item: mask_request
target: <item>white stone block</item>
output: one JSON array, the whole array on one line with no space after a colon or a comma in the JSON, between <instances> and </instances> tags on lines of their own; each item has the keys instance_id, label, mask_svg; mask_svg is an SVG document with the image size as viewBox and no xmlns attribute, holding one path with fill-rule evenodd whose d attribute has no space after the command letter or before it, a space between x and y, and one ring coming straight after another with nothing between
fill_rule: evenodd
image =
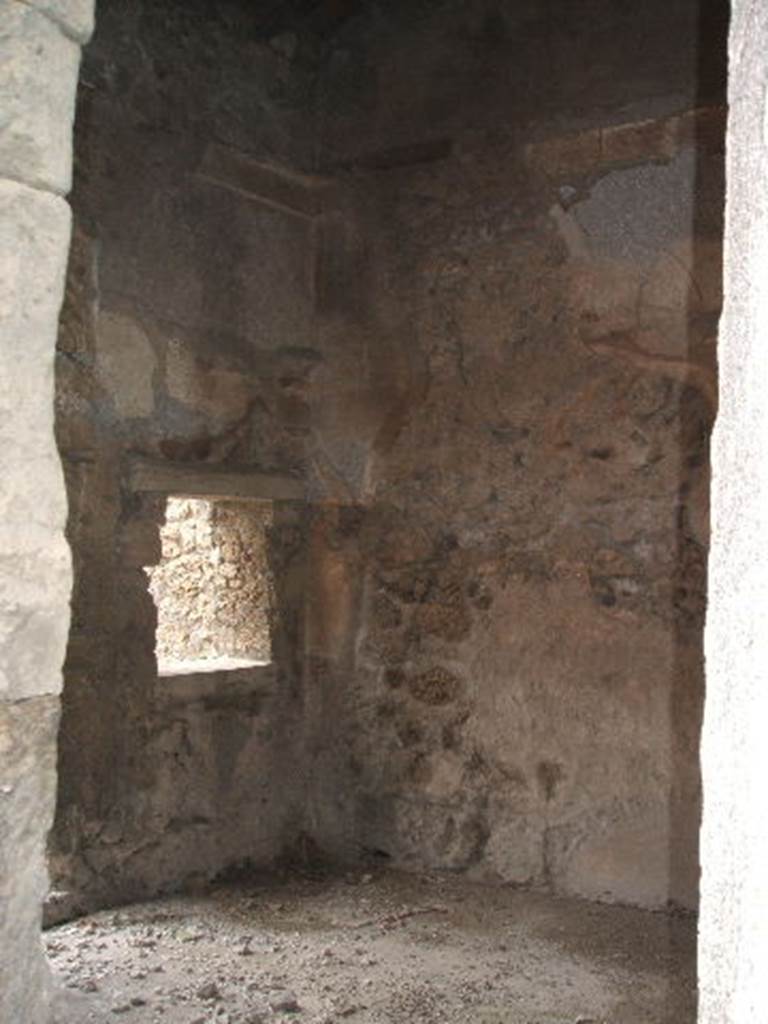
<instances>
[{"instance_id":1,"label":"white stone block","mask_svg":"<svg viewBox=\"0 0 768 1024\"><path fill-rule=\"evenodd\" d=\"M707 677L704 725L701 747L704 799L701 901L699 924L699 1024L751 1024L768 1019L768 823L766 789L768 770L768 559L765 539L768 532L768 213L768 7L759 0L733 0L730 43L726 222L724 280L726 297L718 348L720 404L712 445L711 543L709 561L709 602L705 641Z\"/></svg>"},{"instance_id":2,"label":"white stone block","mask_svg":"<svg viewBox=\"0 0 768 1024\"><path fill-rule=\"evenodd\" d=\"M81 43L87 42L92 33L94 25L94 0L25 0L29 5L38 9L59 25L66 34Z\"/></svg>"},{"instance_id":3,"label":"white stone block","mask_svg":"<svg viewBox=\"0 0 768 1024\"><path fill-rule=\"evenodd\" d=\"M65 200L16 183L0 181L0 692L0 701L59 691L68 622L68 599L71 583L70 554L63 537L66 504L62 470L53 435L53 366L58 314L62 298L71 213Z\"/></svg>"},{"instance_id":4,"label":"white stone block","mask_svg":"<svg viewBox=\"0 0 768 1024\"><path fill-rule=\"evenodd\" d=\"M0 14L0 176L62 194L68 193L71 185L72 142L75 96L80 54L80 45L65 36L53 21L28 5L14 0L0 0L2 7Z\"/></svg>"}]
</instances>

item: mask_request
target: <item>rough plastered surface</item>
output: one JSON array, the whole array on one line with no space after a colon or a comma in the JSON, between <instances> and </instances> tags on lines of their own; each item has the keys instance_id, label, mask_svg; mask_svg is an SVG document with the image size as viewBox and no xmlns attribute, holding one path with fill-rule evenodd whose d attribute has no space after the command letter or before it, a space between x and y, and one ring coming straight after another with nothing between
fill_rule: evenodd
<instances>
[{"instance_id":1,"label":"rough plastered surface","mask_svg":"<svg viewBox=\"0 0 768 1024\"><path fill-rule=\"evenodd\" d=\"M42 904L47 886L45 843L54 807L56 734L71 577L69 552L63 536L66 507L62 473L53 437L53 361L58 312L61 305L70 228L70 208L57 194L66 191L70 179L72 118L79 49L53 22L24 3L4 3L0 20L0 106L4 112L0 129L0 438L3 448L0 487L0 855L0 1020L23 1024L48 1024L49 982L40 939Z\"/></svg>"},{"instance_id":2,"label":"rough plastered surface","mask_svg":"<svg viewBox=\"0 0 768 1024\"><path fill-rule=\"evenodd\" d=\"M232 539L213 537L235 513L217 507L209 560L190 551L179 523L180 554L170 571L203 606L199 624L215 610L218 625L246 631L238 654L261 644L266 626L263 585L234 566L269 564L283 610L272 634L276 672L261 669L159 679L155 648L157 616L145 569L159 563L166 494L134 494L127 482L132 458L204 472L223 467L300 475L306 428L305 388L318 358L308 343L312 311L308 257L310 224L197 175L210 138L237 151L297 163L311 136L305 113L309 75L259 40L259 6L103 1L93 41L85 54L78 108L74 193L75 226L57 354L57 437L65 468L70 505L68 529L75 569L72 626L66 659L59 760L60 786L51 857L56 890L101 902L143 894L247 860L267 864L293 842L299 829L299 742L303 511L275 506L269 545L234 522ZM215 646L207 623L197 654ZM173 644L161 628L161 652ZM228 586L214 583L226 571Z\"/></svg>"},{"instance_id":3,"label":"rough plastered surface","mask_svg":"<svg viewBox=\"0 0 768 1024\"><path fill-rule=\"evenodd\" d=\"M438 16L406 14L390 37L372 23L366 51L359 22L344 35L348 55L325 83L329 112L324 165L352 164L346 232L329 224L322 242L345 252L321 279L323 356L311 397L317 475L334 481L342 508L315 515L310 558L307 698L312 774L308 815L319 843L346 856L364 853L405 866L464 871L487 881L547 885L558 891L655 907L697 904L699 793L698 739L703 697L702 648L707 532L708 438L715 402L715 340L721 301L722 111L663 109L663 95L602 116L589 104L601 85L583 78L586 65L628 88L634 72L606 73L619 51L600 47L623 32L607 9L603 43L578 18L578 5L563 5L556 25L539 26L563 72L519 109L491 96L489 82L520 74L535 59L503 16L484 24L478 8L446 5ZM370 82L356 49L388 72ZM658 31L658 16L643 9L643 31ZM566 119L571 87L582 118ZM576 49L568 58L562 37L570 25Z\"/></svg>"},{"instance_id":4,"label":"rough plastered surface","mask_svg":"<svg viewBox=\"0 0 768 1024\"><path fill-rule=\"evenodd\" d=\"M78 108L75 229L57 359L57 435L66 468L76 578L64 690L57 820L52 846L56 883L87 905L155 891L245 860L265 864L307 836L337 859L369 858L655 907L696 903L700 784L697 751L702 696L709 432L715 402L714 341L720 306L723 58L717 19L699 34L697 1L624 6L593 0L587 19L578 5L467 3L377 5L320 37L296 21L294 46L273 39L256 6L102 1L97 32L85 59ZM159 679L154 651L156 615L143 568L159 561L163 495L132 493L130 466L135 457L188 472L280 473L306 485L306 504L276 504L268 551L277 608L271 672L216 680Z\"/></svg>"},{"instance_id":5,"label":"rough plastered surface","mask_svg":"<svg viewBox=\"0 0 768 1024\"><path fill-rule=\"evenodd\" d=\"M734 2L730 47L731 65L725 265L726 301L719 344L720 410L713 443L712 549L709 574L710 600L706 631L707 701L702 748L704 787L702 910L700 924L700 1019L703 1024L745 1024L765 1018L768 999L765 966L768 959L768 821L765 814L765 779L768 768L765 733L768 716L766 607L768 596L764 543L768 521L768 467L765 456L768 422L765 383L768 378L768 114L768 11L761 3Z\"/></svg>"},{"instance_id":6,"label":"rough plastered surface","mask_svg":"<svg viewBox=\"0 0 768 1024\"><path fill-rule=\"evenodd\" d=\"M169 498L165 509L165 522L161 530L162 558L158 565L149 568L150 590L158 610L156 649L160 670L168 662L205 659L240 658L269 662L271 655L270 630L271 588L267 555L267 532L272 519L271 505L240 502L215 502L198 499Z\"/></svg>"},{"instance_id":7,"label":"rough plastered surface","mask_svg":"<svg viewBox=\"0 0 768 1024\"><path fill-rule=\"evenodd\" d=\"M707 440L714 398L714 339L719 307L720 160L689 151L665 166L607 170L592 184L571 174L547 191L508 155L494 152L377 179L378 198L390 220L376 258L388 273L378 280L368 357L377 360L377 376L355 394L358 440L367 442L365 471L346 477L361 506L316 515L312 548L309 641L314 737L322 768L313 778L312 812L321 841L340 851L363 849L407 865L469 871L485 880L550 884L560 891L651 906L696 904L699 787L697 745L702 698L701 632L705 597ZM348 353L329 349L326 388L349 373ZM337 431L341 415L325 392L317 395L319 421ZM580 196L566 211L555 198L566 184ZM350 433L324 447L344 457Z\"/></svg>"}]
</instances>

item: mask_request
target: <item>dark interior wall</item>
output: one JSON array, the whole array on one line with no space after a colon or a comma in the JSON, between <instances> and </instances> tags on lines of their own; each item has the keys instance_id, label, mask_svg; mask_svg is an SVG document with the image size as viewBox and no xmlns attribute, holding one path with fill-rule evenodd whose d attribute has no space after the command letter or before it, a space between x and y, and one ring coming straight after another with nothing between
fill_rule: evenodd
<instances>
[{"instance_id":1,"label":"dark interior wall","mask_svg":"<svg viewBox=\"0 0 768 1024\"><path fill-rule=\"evenodd\" d=\"M385 854L398 864L471 871L486 879L549 884L559 890L653 905L695 902L702 618L707 535L707 442L714 401L714 338L720 301L721 167L725 12L721 4L418 3L307 5L186 4L102 1L82 72L76 141L75 232L58 357L58 436L68 480L76 588L65 680L54 876L104 901L153 889L248 858L265 864L306 832L327 852L345 859ZM166 464L286 473L305 482L309 505L277 507L271 548L280 617L273 640L276 676L157 687L153 650L154 611L140 567L157 559L158 502L131 492L128 466L136 455Z\"/></svg>"},{"instance_id":2,"label":"dark interior wall","mask_svg":"<svg viewBox=\"0 0 768 1024\"><path fill-rule=\"evenodd\" d=\"M158 561L162 500L133 492L129 470L135 458L200 469L225 465L291 475L302 473L304 418L301 390L309 369L306 348L312 309L309 222L203 178L200 168L211 146L299 165L311 159L312 135L309 102L313 78L262 41L262 25L248 5L103 2L98 9L96 35L85 53L78 96L73 203L75 228L57 358L57 435L67 477L70 509L68 533L75 564L72 629L66 662L59 763L59 803L52 843L54 884L102 901L150 891L197 873L209 874L240 860L269 861L293 838L299 825L299 779L291 743L297 734L301 622L298 610L301 514L277 503L270 542L284 612L275 620L274 669L184 686L157 680L154 646L155 612L142 567Z\"/></svg>"},{"instance_id":3,"label":"dark interior wall","mask_svg":"<svg viewBox=\"0 0 768 1024\"><path fill-rule=\"evenodd\" d=\"M347 232L367 238L366 250L337 259L335 298L317 324L324 359L316 379L312 422L350 507L318 517L313 535L308 653L312 780L309 821L321 844L345 856L386 856L396 864L469 871L482 879L551 884L556 890L650 905L696 904L699 805L698 738L703 691L701 648L707 539L708 435L714 412L716 331L720 293L725 7L694 4L452 4L379 7L340 32L322 86L321 163L343 177L348 189Z\"/></svg>"},{"instance_id":4,"label":"dark interior wall","mask_svg":"<svg viewBox=\"0 0 768 1024\"><path fill-rule=\"evenodd\" d=\"M570 891L655 905L695 901L698 806L698 733L702 694L701 631L705 600L707 440L713 414L715 333L720 300L720 156L686 147L669 163L597 168L589 180L577 171L553 182L550 191L510 153L473 159L473 189L461 192L467 168L454 159L426 169L401 171L380 237L392 244L373 258L390 269L374 293L381 361L401 377L396 397L366 422L355 417L355 437L369 443L359 505L321 518L312 548L314 593L308 642L318 711L315 823L328 842L343 851L383 850L399 863L476 871L482 878L549 882ZM566 187L580 197L566 211L556 197ZM689 218L694 194L702 205L695 231ZM337 354L336 378L350 366Z\"/></svg>"}]
</instances>

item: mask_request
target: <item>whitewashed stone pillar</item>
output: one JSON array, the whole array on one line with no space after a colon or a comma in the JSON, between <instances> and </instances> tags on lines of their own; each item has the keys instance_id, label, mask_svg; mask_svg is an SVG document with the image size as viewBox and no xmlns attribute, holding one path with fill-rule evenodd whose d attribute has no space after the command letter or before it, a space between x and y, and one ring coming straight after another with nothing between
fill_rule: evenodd
<instances>
[{"instance_id":1,"label":"whitewashed stone pillar","mask_svg":"<svg viewBox=\"0 0 768 1024\"><path fill-rule=\"evenodd\" d=\"M80 48L92 29L93 0L0 0L0 1021L15 1024L44 1024L50 1017L48 973L41 942L41 915L46 886L45 841L52 820L55 790L55 758L61 672L68 626L71 577L69 552L63 535L66 511L64 483L53 434L53 368L58 315L62 299L70 230L70 210L64 198L71 184L73 114Z\"/></svg>"},{"instance_id":2,"label":"whitewashed stone pillar","mask_svg":"<svg viewBox=\"0 0 768 1024\"><path fill-rule=\"evenodd\" d=\"M699 957L701 1024L753 1024L768 1020L768 4L763 0L733 0L730 51L725 274L725 305L719 344L720 409L713 442L712 538L706 640L707 686L702 753L704 808L702 839L702 900Z\"/></svg>"}]
</instances>

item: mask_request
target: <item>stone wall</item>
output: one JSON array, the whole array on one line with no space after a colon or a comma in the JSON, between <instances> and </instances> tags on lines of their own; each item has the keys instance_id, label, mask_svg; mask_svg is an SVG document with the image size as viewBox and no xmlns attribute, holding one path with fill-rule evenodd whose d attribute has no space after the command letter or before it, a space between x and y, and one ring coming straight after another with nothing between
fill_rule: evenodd
<instances>
[{"instance_id":1,"label":"stone wall","mask_svg":"<svg viewBox=\"0 0 768 1024\"><path fill-rule=\"evenodd\" d=\"M697 750L702 697L701 632L705 593L708 437L715 401L714 341L720 302L724 5L650 3L629 11L605 0L563 6L559 20L538 4L391 4L384 13L365 6L328 37L296 26L296 47L272 46L251 6L102 2L99 29L84 63L78 110L75 231L58 352L57 434L67 473L75 580L60 749L61 785L52 860L60 886L103 903L214 873L239 859L267 863L305 833L338 858L385 857L394 862L653 906L695 903L700 789ZM174 488L136 489L130 468L135 457L161 469L299 481L306 503L276 502L268 556L275 587L272 672L244 679L157 685L154 608L142 568L157 563L164 499Z\"/></svg>"},{"instance_id":2,"label":"stone wall","mask_svg":"<svg viewBox=\"0 0 768 1024\"><path fill-rule=\"evenodd\" d=\"M321 726L315 738L325 771L318 772L314 806L321 837L339 851L379 850L401 865L469 870L482 879L553 885L559 891L649 905L695 905L698 873L698 734L703 695L701 644L707 541L708 434L713 414L715 337L719 305L721 158L686 146L666 164L597 169L591 182L574 172L545 187L511 156L474 157L473 193L461 193L465 169L456 161L401 175L394 205L390 339L403 372L401 399L382 414L369 447L364 508L318 516L313 550L314 582L309 639ZM410 197L436 197L426 217ZM566 207L556 199L569 188L579 197Z\"/></svg>"},{"instance_id":3,"label":"stone wall","mask_svg":"<svg viewBox=\"0 0 768 1024\"><path fill-rule=\"evenodd\" d=\"M441 5L439 15L421 7L348 28L324 86L328 107L323 164L344 171L348 191L331 305L320 326L321 365L312 396L312 421L344 508L314 516L308 634L309 755L314 761L309 818L320 843L341 856L370 856L421 869L464 870L483 880L547 885L558 891L655 907L697 903L699 797L698 740L703 698L702 643L707 542L708 438L715 404L715 343L721 296L723 107L694 105L722 86L723 55L700 50L696 30L697 4L642 10L643 26L593 3L606 17L584 23L579 5L564 5L556 26L523 7L492 20L492 5ZM617 41L636 29L646 34L655 67L640 67ZM675 66L666 63L666 36L688 40ZM558 75L545 74L560 39ZM698 63L720 71L709 81L695 72ZM358 281L354 295L339 282Z\"/></svg>"},{"instance_id":4,"label":"stone wall","mask_svg":"<svg viewBox=\"0 0 768 1024\"><path fill-rule=\"evenodd\" d=\"M81 45L91 30L91 4L85 0L36 1L25 4L4 4L0 29L0 243L0 430L3 446L0 503L0 847L0 1020L45 1024L49 1015L49 982L40 939L42 903L46 888L45 839L52 820L55 786L55 746L71 577L69 553L64 539L65 497L61 469L54 442L52 415L53 354L70 231L70 210L63 197L70 187L73 102Z\"/></svg>"},{"instance_id":5,"label":"stone wall","mask_svg":"<svg viewBox=\"0 0 768 1024\"><path fill-rule=\"evenodd\" d=\"M312 73L273 50L260 31L259 12L250 5L101 1L93 40L84 56L78 96L73 199L75 226L57 352L56 433L65 468L70 507L67 531L74 557L72 624L67 652L59 751L60 788L50 856L59 912L143 894L249 859L267 864L292 842L300 825L299 777L294 769L300 707L297 659L302 627L297 574L302 563L301 511L276 501L267 561L280 568L279 599L285 609L272 640L281 657L275 671L212 677L196 688L159 678L155 650L156 612L144 569L160 560L160 529L170 485L138 490L130 474L135 461L205 474L229 467L238 479L260 472L268 482L302 473L305 387L315 365L307 343L313 301L308 263L309 221L261 194L284 184L283 163L301 164L312 144L305 106ZM242 157L262 174L261 188L243 189L228 164Z\"/></svg>"},{"instance_id":6,"label":"stone wall","mask_svg":"<svg viewBox=\"0 0 768 1024\"><path fill-rule=\"evenodd\" d=\"M734 0L730 44L729 121L725 250L725 304L719 344L720 408L713 438L712 543L709 577L710 596L706 632L707 696L702 743L702 762L705 800L702 833L702 904L699 936L699 1019L702 1024L745 1024L765 1017L768 1000L765 966L768 955L768 825L764 782L768 768L766 733L768 714L766 610L768 606L765 538L768 521L768 466L765 443L768 432L768 406L766 400L768 317L768 157L766 129L768 120L768 11L764 5Z\"/></svg>"},{"instance_id":7,"label":"stone wall","mask_svg":"<svg viewBox=\"0 0 768 1024\"><path fill-rule=\"evenodd\" d=\"M649 45L617 46L609 10L590 5L608 42L594 50L596 28L561 20L555 38L565 66L590 72L551 76L536 44L543 28L527 5L516 5L517 26L490 4L463 5L462 57L445 61L452 30L436 34L423 5L392 5L392 22L359 60L360 22L329 51L321 103L319 165L337 168L344 190L334 215L295 216L296 180L260 166L259 212L245 217L255 192L218 191L198 171L210 141L311 169L317 125L306 120L310 75L248 32L229 6L201 33L198 7L103 2L103 24L81 81L76 227L58 355L58 438L66 466L76 578L61 748L62 788L55 848L63 878L112 900L250 857L267 861L305 826L329 849L641 902L694 900L703 568L707 541L706 442L713 411L712 328L718 311L719 171L716 118L677 112L718 96L717 63L699 48L694 4L643 6ZM0 1017L41 1023L47 1019L47 982L38 936L70 568L62 537L63 493L51 429L51 358L67 240L72 86L91 15L86 0L35 0L9 7L2 27L4 124L0 133L0 209L8 303L0 313L7 394L1 395L4 454L3 682L0 691L0 898L3 902ZM755 817L761 695L760 603L761 467L750 455L761 427L749 386L763 374L750 342L762 315L760 177L764 27L754 5L734 4L734 134L723 404L716 459L714 594L709 640L713 693L704 751L708 787L702 1011L706 1020L752 1021L761 1010L762 839ZM162 498L136 495L126 483L126 460L137 452L159 459L304 473L325 510L277 509L271 556L282 614L273 674L199 680L157 693L152 604L140 569L157 557ZM303 722L302 750L313 781L306 795L285 739ZM534 101L525 121L489 102L490 93ZM747 697L733 701L734 672Z\"/></svg>"},{"instance_id":8,"label":"stone wall","mask_svg":"<svg viewBox=\"0 0 768 1024\"><path fill-rule=\"evenodd\" d=\"M272 519L271 506L239 502L216 502L200 499L168 498L161 532L162 560L149 568L150 590L158 610L156 653L161 671L170 671L173 663L227 658L246 659L267 662L271 661L270 614L272 603L267 554L267 533Z\"/></svg>"}]
</instances>

